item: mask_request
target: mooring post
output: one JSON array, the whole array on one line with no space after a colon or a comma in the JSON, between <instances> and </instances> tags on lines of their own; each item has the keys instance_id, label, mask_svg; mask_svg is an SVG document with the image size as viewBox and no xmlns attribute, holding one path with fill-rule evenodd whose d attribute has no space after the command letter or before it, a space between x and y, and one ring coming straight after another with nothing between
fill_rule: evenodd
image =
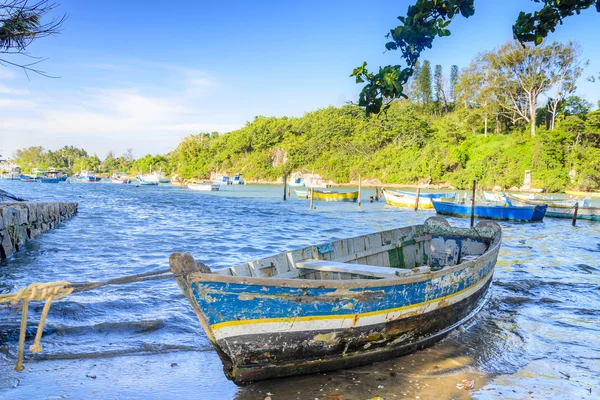
<instances>
[{"instance_id":1,"label":"mooring post","mask_svg":"<svg viewBox=\"0 0 600 400\"><path fill-rule=\"evenodd\" d=\"M361 175L359 175L358 182L358 207L362 206L361 205Z\"/></svg>"},{"instance_id":2,"label":"mooring post","mask_svg":"<svg viewBox=\"0 0 600 400\"><path fill-rule=\"evenodd\" d=\"M379 187L376 187L375 190L375 198L374 196L375 201L379 201Z\"/></svg>"},{"instance_id":3,"label":"mooring post","mask_svg":"<svg viewBox=\"0 0 600 400\"><path fill-rule=\"evenodd\" d=\"M578 208L579 206L577 201L574 206L574 211L572 223L572 226L576 226L576 224L578 213Z\"/></svg>"},{"instance_id":4,"label":"mooring post","mask_svg":"<svg viewBox=\"0 0 600 400\"><path fill-rule=\"evenodd\" d=\"M418 186L415 200L415 204L414 211L416 211L418 210L420 194L420 186L419 188Z\"/></svg>"},{"instance_id":5,"label":"mooring post","mask_svg":"<svg viewBox=\"0 0 600 400\"><path fill-rule=\"evenodd\" d=\"M283 177L284 183L283 200L285 201L288 199L286 198L287 192L287 174L284 173Z\"/></svg>"},{"instance_id":6,"label":"mooring post","mask_svg":"<svg viewBox=\"0 0 600 400\"><path fill-rule=\"evenodd\" d=\"M292 188L288 187L288 198L292 197L291 196L291 189Z\"/></svg>"},{"instance_id":7,"label":"mooring post","mask_svg":"<svg viewBox=\"0 0 600 400\"><path fill-rule=\"evenodd\" d=\"M474 214L475 206L476 186L476 180L474 180L473 183L472 199L471 210L471 214L470 227L473 227L474 225Z\"/></svg>"},{"instance_id":8,"label":"mooring post","mask_svg":"<svg viewBox=\"0 0 600 400\"><path fill-rule=\"evenodd\" d=\"M313 204L314 192L313 188L308 189L310 190L310 204L309 209L312 210L313 208Z\"/></svg>"}]
</instances>

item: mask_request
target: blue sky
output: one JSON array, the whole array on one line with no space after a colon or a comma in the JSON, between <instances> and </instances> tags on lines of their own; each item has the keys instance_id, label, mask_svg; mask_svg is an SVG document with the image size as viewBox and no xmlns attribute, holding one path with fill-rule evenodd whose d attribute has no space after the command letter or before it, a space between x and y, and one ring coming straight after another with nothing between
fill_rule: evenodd
<instances>
[{"instance_id":1,"label":"blue sky","mask_svg":"<svg viewBox=\"0 0 600 400\"><path fill-rule=\"evenodd\" d=\"M174 149L184 136L203 131L226 132L240 127L258 115L301 116L306 112L356 99L360 89L349 76L353 68L367 60L370 67L401 62L399 52L384 52L385 34L397 24L396 16L404 14L410 1L304 1L300 2L232 1L94 1L62 0L58 12L69 14L61 35L39 40L29 48L31 55L49 57L40 67L59 80L30 75L30 80L19 70L0 67L0 155L11 156L19 148L40 145L53 150L69 144L82 147L103 159L110 150L119 155L132 147L136 158L148 153L165 153ZM476 0L476 15L468 19L457 18L451 25L452 36L435 40L433 49L424 53L424 58L442 66L447 74L452 63L465 68L477 53L495 48L512 38L511 27L520 10L535 10L540 5L526 0ZM600 74L600 44L597 40L600 15L591 9L581 15L570 18L548 38L552 41L576 41L583 49L583 57L591 61L583 76ZM595 104L600 97L600 83L593 84L581 79L577 93Z\"/></svg>"}]
</instances>

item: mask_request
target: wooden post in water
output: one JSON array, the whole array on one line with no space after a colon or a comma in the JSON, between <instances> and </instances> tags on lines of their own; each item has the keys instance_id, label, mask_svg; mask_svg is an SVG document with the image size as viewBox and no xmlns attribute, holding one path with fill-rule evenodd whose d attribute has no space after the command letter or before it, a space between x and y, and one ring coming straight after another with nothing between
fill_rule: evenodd
<instances>
[{"instance_id":1,"label":"wooden post in water","mask_svg":"<svg viewBox=\"0 0 600 400\"><path fill-rule=\"evenodd\" d=\"M475 205L476 187L476 180L473 181L472 200L471 215L470 226L473 227L474 225L474 215Z\"/></svg>"},{"instance_id":2,"label":"wooden post in water","mask_svg":"<svg viewBox=\"0 0 600 400\"><path fill-rule=\"evenodd\" d=\"M362 206L361 205L361 175L359 175L358 184L358 198L357 203L358 201L358 207Z\"/></svg>"},{"instance_id":3,"label":"wooden post in water","mask_svg":"<svg viewBox=\"0 0 600 400\"><path fill-rule=\"evenodd\" d=\"M286 198L287 192L287 174L284 173L283 177L284 183L283 200L285 201L288 199Z\"/></svg>"},{"instance_id":4,"label":"wooden post in water","mask_svg":"<svg viewBox=\"0 0 600 400\"><path fill-rule=\"evenodd\" d=\"M375 201L379 201L379 187L376 187L375 190L375 198L374 196Z\"/></svg>"},{"instance_id":5,"label":"wooden post in water","mask_svg":"<svg viewBox=\"0 0 600 400\"><path fill-rule=\"evenodd\" d=\"M310 204L309 209L311 210L313 209L313 205L314 193L313 188L308 189L310 190Z\"/></svg>"},{"instance_id":6,"label":"wooden post in water","mask_svg":"<svg viewBox=\"0 0 600 400\"><path fill-rule=\"evenodd\" d=\"M420 194L420 186L419 188L418 186L415 200L415 204L414 211L416 211L418 210Z\"/></svg>"},{"instance_id":7,"label":"wooden post in water","mask_svg":"<svg viewBox=\"0 0 600 400\"><path fill-rule=\"evenodd\" d=\"M288 198L291 198L291 189L292 188L288 187Z\"/></svg>"},{"instance_id":8,"label":"wooden post in water","mask_svg":"<svg viewBox=\"0 0 600 400\"><path fill-rule=\"evenodd\" d=\"M572 226L576 226L576 224L578 213L578 202L576 202L574 206L574 213L573 215Z\"/></svg>"}]
</instances>

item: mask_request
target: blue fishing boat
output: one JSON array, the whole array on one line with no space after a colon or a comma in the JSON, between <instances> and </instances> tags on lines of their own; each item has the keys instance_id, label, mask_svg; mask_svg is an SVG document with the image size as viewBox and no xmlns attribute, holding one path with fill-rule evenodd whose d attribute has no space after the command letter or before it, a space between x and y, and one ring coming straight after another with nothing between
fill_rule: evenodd
<instances>
[{"instance_id":1,"label":"blue fishing boat","mask_svg":"<svg viewBox=\"0 0 600 400\"><path fill-rule=\"evenodd\" d=\"M502 236L500 227L492 221L480 221L475 228L454 228L442 217L431 217L422 224L359 236L295 250L213 271L208 266L196 262L190 254L175 253L170 256L170 266L181 289L188 299L208 337L222 361L226 376L237 384L244 384L260 380L354 367L407 354L431 345L471 318L480 310L487 299Z\"/></svg>"},{"instance_id":2,"label":"blue fishing boat","mask_svg":"<svg viewBox=\"0 0 600 400\"><path fill-rule=\"evenodd\" d=\"M89 183L93 183L100 182L101 178L95 176L94 172L90 171L81 171L80 173L76 175L76 181L78 182Z\"/></svg>"},{"instance_id":3,"label":"blue fishing boat","mask_svg":"<svg viewBox=\"0 0 600 400\"><path fill-rule=\"evenodd\" d=\"M495 204L490 204L480 205L476 204L474 208L474 217L480 219L486 219L523 222L533 222L542 221L545 215L547 209L547 205L522 206L507 206ZM460 217L470 217L472 207L470 203L444 202L440 200L432 199L432 203L435 209L438 214Z\"/></svg>"},{"instance_id":4,"label":"blue fishing boat","mask_svg":"<svg viewBox=\"0 0 600 400\"><path fill-rule=\"evenodd\" d=\"M57 171L47 171L41 178L41 182L44 183L59 183L60 179Z\"/></svg>"}]
</instances>

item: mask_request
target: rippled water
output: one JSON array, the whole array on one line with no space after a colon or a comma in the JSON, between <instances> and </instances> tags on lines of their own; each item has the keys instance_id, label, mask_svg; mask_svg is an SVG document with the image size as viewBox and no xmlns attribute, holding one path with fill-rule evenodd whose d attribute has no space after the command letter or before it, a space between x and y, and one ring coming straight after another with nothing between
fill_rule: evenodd
<instances>
[{"instance_id":1,"label":"rippled water","mask_svg":"<svg viewBox=\"0 0 600 400\"><path fill-rule=\"evenodd\" d=\"M240 388L225 380L218 357L212 349L188 303L172 280L109 287L71 296L53 304L46 325L41 354L32 357L27 351L24 373L14 372L20 312L0 308L0 398L146 398L257 399L324 399L339 395L345 399L390 398L571 398L599 398L600 387L600 223L581 221L573 228L568 220L547 219L543 223L525 224L502 223L504 239L495 274L491 301L475 319L434 347L403 358L351 370L271 381ZM40 184L3 181L0 187L29 199L79 201L79 215L30 243L13 257L0 263L0 292L8 293L35 281L67 280L74 282L98 280L166 268L172 251L185 251L214 268L320 242L421 222L434 212L412 212L384 206L383 202L356 204L316 204L316 210L309 211L306 200L281 201L282 187L252 185L226 188L223 192L199 193L168 186L152 187L100 184ZM42 304L31 306L30 328L32 335ZM475 389L467 392L455 386L464 379L475 379ZM467 220L450 219L452 224L467 225ZM363 199L373 193L366 190Z\"/></svg>"}]
</instances>

